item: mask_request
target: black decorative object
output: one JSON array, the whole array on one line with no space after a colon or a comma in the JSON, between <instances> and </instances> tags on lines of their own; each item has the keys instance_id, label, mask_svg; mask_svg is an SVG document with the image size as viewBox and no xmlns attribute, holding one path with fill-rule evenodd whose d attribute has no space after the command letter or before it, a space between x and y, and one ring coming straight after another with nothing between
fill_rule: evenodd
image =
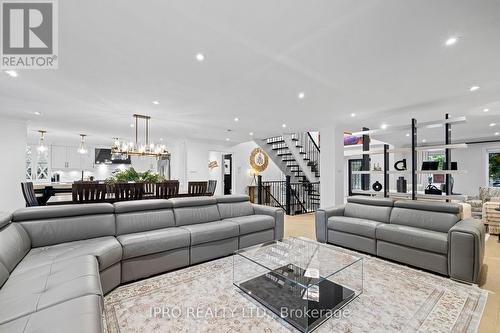
<instances>
[{"instance_id":1,"label":"black decorative object","mask_svg":"<svg viewBox=\"0 0 500 333\"><path fill-rule=\"evenodd\" d=\"M407 191L407 180L402 176L397 179L397 192L400 193L406 193Z\"/></svg>"},{"instance_id":2,"label":"black decorative object","mask_svg":"<svg viewBox=\"0 0 500 333\"><path fill-rule=\"evenodd\" d=\"M383 186L382 185L379 181L376 181L372 186L373 190L378 192L382 190Z\"/></svg>"},{"instance_id":3,"label":"black decorative object","mask_svg":"<svg viewBox=\"0 0 500 333\"><path fill-rule=\"evenodd\" d=\"M425 171L428 170L438 170L439 164L439 162L437 161L424 161L423 163L422 161L422 166L421 170Z\"/></svg>"},{"instance_id":4,"label":"black decorative object","mask_svg":"<svg viewBox=\"0 0 500 333\"><path fill-rule=\"evenodd\" d=\"M457 162L451 162L451 170L458 170Z\"/></svg>"},{"instance_id":5,"label":"black decorative object","mask_svg":"<svg viewBox=\"0 0 500 333\"><path fill-rule=\"evenodd\" d=\"M438 195L442 195L443 190L439 189L434 185L429 184L425 189L425 194Z\"/></svg>"},{"instance_id":6,"label":"black decorative object","mask_svg":"<svg viewBox=\"0 0 500 333\"><path fill-rule=\"evenodd\" d=\"M407 164L406 159L404 159L397 161L394 165L394 169L399 171L403 171L407 170ZM401 163L401 167L400 165Z\"/></svg>"}]
</instances>

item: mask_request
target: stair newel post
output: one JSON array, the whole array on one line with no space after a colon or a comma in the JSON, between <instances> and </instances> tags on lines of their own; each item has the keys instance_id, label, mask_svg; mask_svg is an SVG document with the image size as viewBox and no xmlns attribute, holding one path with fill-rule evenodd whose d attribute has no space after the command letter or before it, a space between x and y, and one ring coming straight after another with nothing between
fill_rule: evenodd
<instances>
[{"instance_id":1,"label":"stair newel post","mask_svg":"<svg viewBox=\"0 0 500 333\"><path fill-rule=\"evenodd\" d=\"M291 178L288 174L285 178L286 178L285 184L286 194L286 204L285 206L286 210L286 214L289 215L291 214Z\"/></svg>"},{"instance_id":2,"label":"stair newel post","mask_svg":"<svg viewBox=\"0 0 500 333\"><path fill-rule=\"evenodd\" d=\"M447 148L445 150L445 159L443 169L450 170L451 168L451 149ZM451 144L451 124L447 122L445 125L445 144L447 145ZM448 196L452 194L451 183L451 179L452 175L448 173L445 175L445 179L446 195L449 195ZM445 118L449 120L449 114L446 114ZM446 201L448 202L451 200L447 199Z\"/></svg>"},{"instance_id":3,"label":"stair newel post","mask_svg":"<svg viewBox=\"0 0 500 333\"><path fill-rule=\"evenodd\" d=\"M412 174L412 200L416 200L417 188L417 150L416 152L417 144L417 121L414 117L412 120L411 128L412 134L412 144L411 142L412 150L412 166L411 170Z\"/></svg>"},{"instance_id":4,"label":"stair newel post","mask_svg":"<svg viewBox=\"0 0 500 333\"><path fill-rule=\"evenodd\" d=\"M384 184L383 189L384 187L384 197L388 197L389 191L389 173L388 175L389 167L389 154L388 152L389 146L388 144L384 144L384 161L383 165L384 165L383 171L384 173L383 178Z\"/></svg>"},{"instance_id":5,"label":"stair newel post","mask_svg":"<svg viewBox=\"0 0 500 333\"><path fill-rule=\"evenodd\" d=\"M263 196L262 185L262 177L263 176L259 175L257 177L257 186L258 204L261 205L262 205L263 199L262 201Z\"/></svg>"}]
</instances>

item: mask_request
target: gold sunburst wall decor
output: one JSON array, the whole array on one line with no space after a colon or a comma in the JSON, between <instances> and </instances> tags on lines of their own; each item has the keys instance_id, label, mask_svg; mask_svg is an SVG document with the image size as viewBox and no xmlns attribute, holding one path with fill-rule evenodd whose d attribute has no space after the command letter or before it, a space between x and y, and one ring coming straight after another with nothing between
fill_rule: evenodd
<instances>
[{"instance_id":1,"label":"gold sunburst wall decor","mask_svg":"<svg viewBox=\"0 0 500 333\"><path fill-rule=\"evenodd\" d=\"M260 173L267 169L269 162L269 158L265 151L260 148L256 148L252 150L250 157L250 164L253 170L254 170Z\"/></svg>"}]
</instances>

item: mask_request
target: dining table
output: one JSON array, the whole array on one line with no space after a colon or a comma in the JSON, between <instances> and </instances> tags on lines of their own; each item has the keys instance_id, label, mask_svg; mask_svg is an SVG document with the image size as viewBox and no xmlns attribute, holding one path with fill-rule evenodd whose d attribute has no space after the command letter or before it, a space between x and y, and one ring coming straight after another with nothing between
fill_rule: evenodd
<instances>
[{"instance_id":1,"label":"dining table","mask_svg":"<svg viewBox=\"0 0 500 333\"><path fill-rule=\"evenodd\" d=\"M72 194L60 194L58 195L52 196L47 200L46 205L50 206L59 205L66 205L73 204ZM114 193L107 193L105 198L103 202L113 203L116 202ZM205 195L186 193L180 193L175 196L178 197L192 197L203 196ZM140 200L156 199L156 195L146 195ZM81 203L76 203L79 204Z\"/></svg>"}]
</instances>

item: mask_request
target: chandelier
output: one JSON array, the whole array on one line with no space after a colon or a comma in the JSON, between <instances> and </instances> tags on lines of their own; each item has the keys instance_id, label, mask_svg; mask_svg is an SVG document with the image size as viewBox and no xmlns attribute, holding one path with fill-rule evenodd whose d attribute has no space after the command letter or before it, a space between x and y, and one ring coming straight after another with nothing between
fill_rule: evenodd
<instances>
[{"instance_id":1,"label":"chandelier","mask_svg":"<svg viewBox=\"0 0 500 333\"><path fill-rule=\"evenodd\" d=\"M167 150L165 145L156 145L150 141L150 121L151 117L149 116L134 114L135 142L131 142L127 143L120 140L116 138L111 150L112 154L116 156L145 156L158 157L169 156L170 154ZM144 122L145 135L144 136L144 142L139 142L139 124L140 120Z\"/></svg>"},{"instance_id":2,"label":"chandelier","mask_svg":"<svg viewBox=\"0 0 500 333\"><path fill-rule=\"evenodd\" d=\"M84 134L80 134L80 144L78 150L77 150L79 154L87 154L88 151L85 144L85 139L86 135Z\"/></svg>"},{"instance_id":3,"label":"chandelier","mask_svg":"<svg viewBox=\"0 0 500 333\"><path fill-rule=\"evenodd\" d=\"M40 137L39 144L37 148L38 152L41 153L45 153L48 149L48 148L45 142L45 134L48 132L44 130L38 130L39 134L40 132Z\"/></svg>"}]
</instances>

